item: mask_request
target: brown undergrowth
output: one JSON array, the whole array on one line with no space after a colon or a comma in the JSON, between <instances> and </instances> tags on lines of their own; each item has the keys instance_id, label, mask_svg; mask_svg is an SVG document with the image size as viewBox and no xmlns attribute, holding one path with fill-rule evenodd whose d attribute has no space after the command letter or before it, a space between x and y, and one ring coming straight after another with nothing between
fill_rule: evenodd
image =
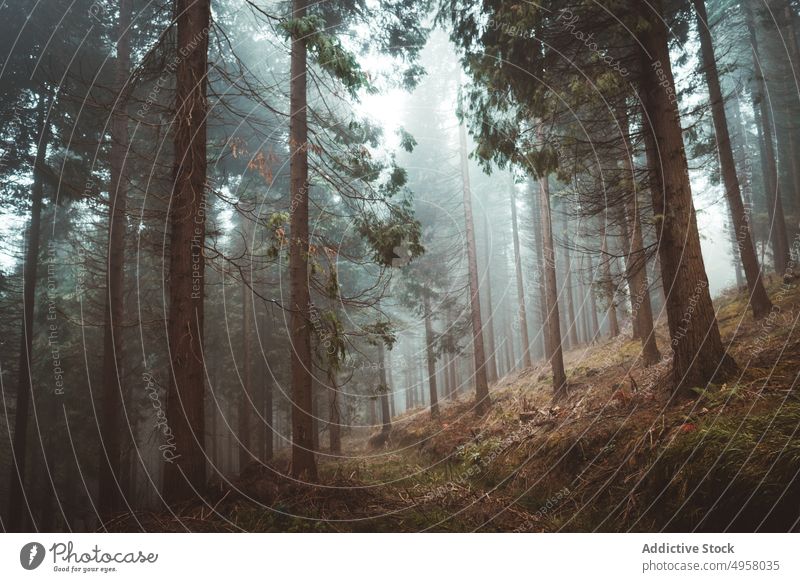
<instances>
[{"instance_id":1,"label":"brown undergrowth","mask_svg":"<svg viewBox=\"0 0 800 582\"><path fill-rule=\"evenodd\" d=\"M396 419L386 448L368 451L366 434L348 440L350 447L342 459L320 461L320 485L299 484L285 478L286 464L249 468L234 482L207 494L208 501L177 507L174 514L137 514L109 523L110 529L162 531L547 531L784 531L798 528L800 485L800 403L795 382L800 371L800 336L796 328L800 299L797 289L774 279L768 285L776 308L769 320L753 321L742 293L730 292L715 300L722 334L739 366L739 375L720 385L693 388L691 398L675 399L667 387L668 360L646 369L637 361L639 344L626 335L566 353L570 395L556 405L551 404L551 377L543 364L502 378L491 389L493 404L489 414L476 418L469 393L442 404L440 418L432 419L426 410L413 410ZM659 347L668 346L663 321L657 327Z\"/></svg>"}]
</instances>

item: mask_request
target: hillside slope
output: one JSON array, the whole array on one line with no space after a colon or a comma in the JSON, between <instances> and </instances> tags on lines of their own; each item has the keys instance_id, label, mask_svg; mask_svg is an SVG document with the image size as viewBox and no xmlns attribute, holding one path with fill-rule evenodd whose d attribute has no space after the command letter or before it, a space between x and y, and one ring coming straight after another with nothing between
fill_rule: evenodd
<instances>
[{"instance_id":1,"label":"hillside slope","mask_svg":"<svg viewBox=\"0 0 800 582\"><path fill-rule=\"evenodd\" d=\"M774 280L769 289L776 307L768 320L753 322L743 296L731 293L715 301L723 336L741 370L735 381L694 390L692 398L675 401L666 387L669 360L645 370L637 362L638 344L624 335L568 354L569 397L552 407L550 378L543 365L501 379L492 389L493 408L481 419L472 412L471 393L443 404L441 417L434 421L426 410L416 410L394 420L394 429L385 449L368 450L366 435L351 435L345 460L320 457L321 483L315 486L293 483L280 475L286 468L285 460L268 467L249 467L238 480L208 493L210 503L190 503L171 515L138 514L107 524L111 529L137 530L360 531L784 531L799 528L800 468L800 404L796 383L800 369L800 294L797 289ZM668 343L662 323L657 330L662 351Z\"/></svg>"}]
</instances>

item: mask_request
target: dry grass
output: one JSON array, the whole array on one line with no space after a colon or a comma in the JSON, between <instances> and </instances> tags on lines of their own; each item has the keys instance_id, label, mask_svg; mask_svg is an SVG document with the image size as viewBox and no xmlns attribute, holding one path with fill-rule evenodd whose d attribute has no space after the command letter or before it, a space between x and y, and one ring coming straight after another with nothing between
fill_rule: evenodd
<instances>
[{"instance_id":1,"label":"dry grass","mask_svg":"<svg viewBox=\"0 0 800 582\"><path fill-rule=\"evenodd\" d=\"M556 407L551 402L551 377L543 365L504 377L492 387L493 409L480 419L474 416L470 394L442 404L440 418L432 419L426 411L412 411L396 419L386 450L366 450L366 434L350 441L347 461L320 463L320 485L301 485L285 479L286 466L248 469L233 486L209 496L209 502L186 505L172 516L150 514L137 516L147 530L166 531L479 531L710 530L797 530L800 459L796 436L800 423L800 405L794 383L800 370L800 338L794 326L800 304L800 293L775 279L768 283L778 314L770 326L752 320L742 295L731 292L715 301L723 337L740 366L740 377L723 385L694 390L694 398L674 403L665 387L668 364L644 370L637 360L639 345L622 337L566 354L570 392ZM139 529L132 516L111 525L114 530ZM656 328L660 347L669 344L662 321Z\"/></svg>"}]
</instances>

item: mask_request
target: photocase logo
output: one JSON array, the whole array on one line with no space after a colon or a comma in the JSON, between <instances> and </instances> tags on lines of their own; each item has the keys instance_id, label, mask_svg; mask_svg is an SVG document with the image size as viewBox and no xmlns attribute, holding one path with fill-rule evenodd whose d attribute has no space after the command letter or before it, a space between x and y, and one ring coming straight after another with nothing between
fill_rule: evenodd
<instances>
[{"instance_id":1,"label":"photocase logo","mask_svg":"<svg viewBox=\"0 0 800 582\"><path fill-rule=\"evenodd\" d=\"M99 1L94 1L90 6L88 10L89 16L97 22L102 23L103 21L104 12L103 7Z\"/></svg>"},{"instance_id":2,"label":"photocase logo","mask_svg":"<svg viewBox=\"0 0 800 582\"><path fill-rule=\"evenodd\" d=\"M397 268L399 268L409 264L412 256L411 250L405 242L400 243L402 244L393 247L392 253L391 266Z\"/></svg>"},{"instance_id":3,"label":"photocase logo","mask_svg":"<svg viewBox=\"0 0 800 582\"><path fill-rule=\"evenodd\" d=\"M33 570L40 566L45 557L45 549L42 544L35 542L30 542L23 546L20 552L20 562L23 568L27 570Z\"/></svg>"}]
</instances>

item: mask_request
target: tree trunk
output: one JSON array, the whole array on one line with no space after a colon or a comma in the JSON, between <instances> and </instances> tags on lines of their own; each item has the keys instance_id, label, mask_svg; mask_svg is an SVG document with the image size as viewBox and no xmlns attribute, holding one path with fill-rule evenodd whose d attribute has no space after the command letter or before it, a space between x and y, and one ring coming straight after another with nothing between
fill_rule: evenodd
<instances>
[{"instance_id":1,"label":"tree trunk","mask_svg":"<svg viewBox=\"0 0 800 582\"><path fill-rule=\"evenodd\" d=\"M729 205L729 212L731 216L726 224L726 228L730 237L731 251L734 274L736 284L736 288L740 290L745 287L746 283L741 262L739 253L738 242L736 239L736 229L734 225L733 212Z\"/></svg>"},{"instance_id":2,"label":"tree trunk","mask_svg":"<svg viewBox=\"0 0 800 582\"><path fill-rule=\"evenodd\" d=\"M615 289L610 266L610 256L608 252L606 225L604 223L601 246L601 263L603 271L603 288L608 302L607 313L607 317L609 324L609 337L614 338L618 336L620 332L617 314L615 295Z\"/></svg>"},{"instance_id":3,"label":"tree trunk","mask_svg":"<svg viewBox=\"0 0 800 582\"><path fill-rule=\"evenodd\" d=\"M312 406L311 410L313 435L312 442L314 451L320 451L320 433L322 429L321 418L319 412L319 400L320 384L317 378L313 375L312 380Z\"/></svg>"},{"instance_id":4,"label":"tree trunk","mask_svg":"<svg viewBox=\"0 0 800 582\"><path fill-rule=\"evenodd\" d=\"M43 430L43 427L51 427L55 425L58 415L55 393L49 391L44 393L44 398L39 398L39 402L34 402L38 410L35 424L39 438L41 450L41 461L39 465L40 474L39 485L39 496L37 509L39 517L35 527L39 531L53 531L54 512L53 508L54 502L58 496L58 492L56 483L59 460L65 457L66 451L59 450L62 445L66 444L68 436L64 434L62 439L56 440L60 431L48 430Z\"/></svg>"},{"instance_id":5,"label":"tree trunk","mask_svg":"<svg viewBox=\"0 0 800 582\"><path fill-rule=\"evenodd\" d=\"M783 7L783 23L786 27L786 31L788 50L790 58L790 64L792 68L794 76L793 83L795 91L800 91L800 62L797 61L800 59L800 43L798 42L796 24L797 19L790 0L780 0Z\"/></svg>"},{"instance_id":6,"label":"tree trunk","mask_svg":"<svg viewBox=\"0 0 800 582\"><path fill-rule=\"evenodd\" d=\"M733 88L734 96L725 103L726 117L729 121L728 126L742 198L745 209L745 213L748 217L752 215L752 180L750 174L749 158L747 140L743 126L740 104L740 90L738 84ZM743 289L746 285L743 270L738 251L738 244L736 240L736 232L731 214L728 218L728 225L737 289ZM757 243L758 235L756 231L756 225L750 224L751 236L753 240L754 250L758 252ZM758 263L763 267L763 261ZM723 85L723 94L725 89Z\"/></svg>"},{"instance_id":7,"label":"tree trunk","mask_svg":"<svg viewBox=\"0 0 800 582\"><path fill-rule=\"evenodd\" d=\"M491 267L492 263L491 248L489 241L490 226L487 214L484 211L484 244L486 267L484 280L485 280L486 301L487 313L485 326L487 347L488 351L487 358L487 380L490 384L496 382L498 377L497 346L495 338L495 330L494 319L495 315L494 304L492 298L492 271Z\"/></svg>"},{"instance_id":8,"label":"tree trunk","mask_svg":"<svg viewBox=\"0 0 800 582\"><path fill-rule=\"evenodd\" d=\"M511 311L505 301L503 301L503 329L504 337L503 341L505 345L505 368L503 376L509 374L515 370L517 361L515 353L513 337L513 332L510 315Z\"/></svg>"},{"instance_id":9,"label":"tree trunk","mask_svg":"<svg viewBox=\"0 0 800 582\"><path fill-rule=\"evenodd\" d=\"M164 475L164 495L168 504L195 496L205 487L204 418L204 402L205 368L203 354L204 294L204 253L206 201L206 115L207 55L210 12L210 0L177 0L177 48L184 57L178 62L176 74L176 109L174 146L175 154L174 188L171 202L170 265L168 340L172 366L167 403L168 426L174 436L174 448L164 450L167 462Z\"/></svg>"},{"instance_id":10,"label":"tree trunk","mask_svg":"<svg viewBox=\"0 0 800 582\"><path fill-rule=\"evenodd\" d=\"M765 82L758 50L758 43L752 15L748 2L742 2L744 12L753 54L754 72L754 87L752 92L753 104L761 147L762 171L764 175L765 198L770 222L769 230L775 270L780 274L785 274L789 266L789 247L780 189L776 157L773 142L769 105L766 97Z\"/></svg>"},{"instance_id":11,"label":"tree trunk","mask_svg":"<svg viewBox=\"0 0 800 582\"><path fill-rule=\"evenodd\" d=\"M511 181L510 196L512 224L512 232L514 256L516 285L518 304L518 318L521 336L523 366L526 368L532 368L532 363L527 318L527 314L522 270L522 266L518 228L515 185L512 177Z\"/></svg>"},{"instance_id":12,"label":"tree trunk","mask_svg":"<svg viewBox=\"0 0 800 582\"><path fill-rule=\"evenodd\" d=\"M124 431L120 424L121 414L124 406L122 321L124 317L124 276L127 187L124 169L128 143L126 84L128 80L130 67L130 46L128 32L132 15L131 0L119 0L115 71L116 98L111 115L111 140L108 239L107 253L103 369L103 396L102 415L100 419L101 448L98 477L98 508L101 515L105 516L117 513L122 507L124 499L121 492L125 489L121 481L121 439L128 434L127 422Z\"/></svg>"},{"instance_id":13,"label":"tree trunk","mask_svg":"<svg viewBox=\"0 0 800 582\"><path fill-rule=\"evenodd\" d=\"M673 376L675 389L685 392L696 386L704 386L716 378L723 378L735 370L735 363L727 354L722 343L708 287L708 282L701 250L676 99L665 24L660 15L660 1L655 5L656 15L649 9L642 9L642 16L651 24L647 33L642 35L642 67L641 88L644 100L644 120L649 124L645 129L648 161L662 272L666 295L668 321L673 350Z\"/></svg>"},{"instance_id":14,"label":"tree trunk","mask_svg":"<svg viewBox=\"0 0 800 582\"><path fill-rule=\"evenodd\" d=\"M463 193L468 263L472 329L473 333L473 352L475 372L475 412L479 415L486 414L491 404L489 396L481 314L476 248L470 184L466 140L466 133L462 123L459 128L461 170L463 186Z\"/></svg>"},{"instance_id":15,"label":"tree trunk","mask_svg":"<svg viewBox=\"0 0 800 582\"><path fill-rule=\"evenodd\" d=\"M210 461L213 469L219 467L220 460L219 455L218 419L218 403L215 398L211 398L211 420L210 446L211 452ZM216 377L212 375L210 391L213 394L217 387ZM213 477L214 470L212 470L212 475Z\"/></svg>"},{"instance_id":16,"label":"tree trunk","mask_svg":"<svg viewBox=\"0 0 800 582\"><path fill-rule=\"evenodd\" d=\"M628 214L629 203L626 199L624 204L617 208L617 219L620 225L622 253L625 259L625 277L628 289L631 308L631 320L632 330L631 339L642 341L646 337L642 330L644 326L640 307L643 299L642 294L649 294L647 288L637 288L637 281L636 276L641 273L642 264L635 261L643 261L644 257L640 247L638 255L633 254L631 229L634 221ZM626 166L628 171L633 172L632 163ZM634 190L629 196L636 197L638 193Z\"/></svg>"},{"instance_id":17,"label":"tree trunk","mask_svg":"<svg viewBox=\"0 0 800 582\"><path fill-rule=\"evenodd\" d=\"M332 366L329 366L327 371L329 391L329 435L330 453L340 455L342 451L341 434L341 417L338 399L339 395L339 389L337 384L336 373Z\"/></svg>"},{"instance_id":18,"label":"tree trunk","mask_svg":"<svg viewBox=\"0 0 800 582\"><path fill-rule=\"evenodd\" d=\"M252 458L260 462L264 461L266 449L267 426L264 414L266 405L265 399L266 397L265 391L266 385L261 383L265 378L265 372L259 358L256 362L251 363L254 366L251 393L253 410L251 412L251 418L253 422L250 433ZM254 315L255 323L255 328L259 328L258 321L258 315Z\"/></svg>"},{"instance_id":19,"label":"tree trunk","mask_svg":"<svg viewBox=\"0 0 800 582\"><path fill-rule=\"evenodd\" d=\"M798 154L797 133L795 125L796 112L792 110L792 106L797 104L791 104L787 98L783 108L785 122L781 126L776 128L776 138L778 146L778 151L782 153L781 163L789 167L789 185L793 195L790 199L796 213L800 211L800 160ZM794 82L790 82L789 77L784 77L782 84L787 95L791 95L791 91L796 91Z\"/></svg>"},{"instance_id":20,"label":"tree trunk","mask_svg":"<svg viewBox=\"0 0 800 582\"><path fill-rule=\"evenodd\" d=\"M787 94L796 98L800 92L800 45L798 41L796 27L796 17L789 0L780 0L783 6L784 22L786 29L787 45L792 73L792 77L785 80L788 85ZM792 155L791 160L793 177L795 184L795 206L800 212L800 161L797 150L798 127L797 122L789 113L786 117L791 121L787 131L792 143Z\"/></svg>"},{"instance_id":21,"label":"tree trunk","mask_svg":"<svg viewBox=\"0 0 800 582\"><path fill-rule=\"evenodd\" d=\"M455 399L457 395L458 387L456 381L456 357L452 354L448 354L448 361L447 372L449 388L448 389L448 399L451 400Z\"/></svg>"},{"instance_id":22,"label":"tree trunk","mask_svg":"<svg viewBox=\"0 0 800 582\"><path fill-rule=\"evenodd\" d=\"M278 432L274 417L274 398L272 388L272 373L268 362L263 352L258 354L258 363L255 384L259 386L257 403L258 409L263 420L256 421L257 457L264 463L271 461L274 455L274 433ZM266 343L270 341L270 336L266 328L266 315L257 311L254 314L255 325L259 331L258 335L262 339L263 351L267 350Z\"/></svg>"},{"instance_id":23,"label":"tree trunk","mask_svg":"<svg viewBox=\"0 0 800 582\"><path fill-rule=\"evenodd\" d=\"M123 499L127 501L128 506L135 508L136 490L136 485L135 480L139 458L137 451L137 430L138 419L126 413L125 418L125 432L123 436L120 453L120 481ZM133 402L133 383L127 380L124 384L123 403L129 403Z\"/></svg>"},{"instance_id":24,"label":"tree trunk","mask_svg":"<svg viewBox=\"0 0 800 582\"><path fill-rule=\"evenodd\" d=\"M425 407L429 405L428 398L426 394L424 376L425 378L425 364L424 359L421 355L418 360L419 366L416 368L415 373L417 377L416 384L419 391L417 396L419 402L422 407Z\"/></svg>"},{"instance_id":25,"label":"tree trunk","mask_svg":"<svg viewBox=\"0 0 800 582\"><path fill-rule=\"evenodd\" d=\"M443 386L443 398L450 399L452 392L452 386L450 382L450 376L448 371L449 365L449 354L443 353L442 356L442 364L440 368L439 385Z\"/></svg>"},{"instance_id":26,"label":"tree trunk","mask_svg":"<svg viewBox=\"0 0 800 582\"><path fill-rule=\"evenodd\" d=\"M233 428L234 422L238 413L238 407L233 399L226 399L226 405L229 421L225 432L226 440L225 453L227 461L227 475L232 476L238 472L238 455L235 454L236 450L235 441L235 434Z\"/></svg>"},{"instance_id":27,"label":"tree trunk","mask_svg":"<svg viewBox=\"0 0 800 582\"><path fill-rule=\"evenodd\" d=\"M640 340L642 347L642 362L645 367L656 364L662 358L657 346L654 330L653 314L646 271L646 258L643 247L643 241L641 233L641 224L638 212L638 194L634 192L631 200L627 200L620 219L623 230L623 251L625 255L625 271L631 302L633 324L636 331L634 338ZM630 170L634 171L631 163Z\"/></svg>"},{"instance_id":28,"label":"tree trunk","mask_svg":"<svg viewBox=\"0 0 800 582\"><path fill-rule=\"evenodd\" d=\"M584 279L586 271L585 268L585 253L579 252L578 284L581 300L581 307L579 311L579 315L581 320L581 327L583 338L583 342L587 345L592 344L593 335L591 330L591 326L589 310L591 287L586 285Z\"/></svg>"},{"instance_id":29,"label":"tree trunk","mask_svg":"<svg viewBox=\"0 0 800 582\"><path fill-rule=\"evenodd\" d=\"M592 283L595 278L595 268L592 256L588 254L587 258L589 263L589 272L591 275L591 281L589 285L589 292L590 308L589 319L591 330L591 343L596 343L600 332L600 327L598 315L598 307L595 292Z\"/></svg>"},{"instance_id":30,"label":"tree trunk","mask_svg":"<svg viewBox=\"0 0 800 582\"><path fill-rule=\"evenodd\" d=\"M239 395L238 427L239 449L239 461L240 471L244 469L254 456L251 451L252 415L253 406L251 340L251 333L253 312L251 290L244 280L242 286L242 315L243 319L242 330L242 348L243 352L242 367L242 390ZM245 240L247 245L248 237L247 228L245 231Z\"/></svg>"},{"instance_id":31,"label":"tree trunk","mask_svg":"<svg viewBox=\"0 0 800 582\"><path fill-rule=\"evenodd\" d=\"M381 341L378 345L378 351L380 384L380 400L381 410L382 432L389 433L392 427L389 400L389 387L387 381L385 362L384 347Z\"/></svg>"},{"instance_id":32,"label":"tree trunk","mask_svg":"<svg viewBox=\"0 0 800 582\"><path fill-rule=\"evenodd\" d=\"M426 353L430 399L430 405L431 415L434 419L439 417L439 413L438 396L436 380L436 359L434 353L434 342L431 319L429 299L426 295L423 300L425 332L426 336Z\"/></svg>"},{"instance_id":33,"label":"tree trunk","mask_svg":"<svg viewBox=\"0 0 800 582\"><path fill-rule=\"evenodd\" d=\"M37 108L36 132L39 140L33 170L31 217L27 234L25 257L23 268L23 324L18 369L19 377L16 398L15 422L12 449L12 466L9 472L10 482L8 520L6 526L7 532L21 532L24 527L23 508L28 507L28 497L24 489L27 454L28 417L33 387L31 373L34 308L38 270L41 224L41 213L43 205L44 190L41 168L45 161L50 135L46 125L47 103L42 90Z\"/></svg>"},{"instance_id":34,"label":"tree trunk","mask_svg":"<svg viewBox=\"0 0 800 582\"><path fill-rule=\"evenodd\" d=\"M583 307L584 337L587 345L594 343L595 332L592 323L592 313L594 310L594 293L591 280L587 283L584 277L586 273L591 271L591 260L589 264L588 272L585 268L586 260L586 253L581 253L581 284L583 287Z\"/></svg>"},{"instance_id":35,"label":"tree trunk","mask_svg":"<svg viewBox=\"0 0 800 582\"><path fill-rule=\"evenodd\" d=\"M531 205L532 209L537 273L538 281L536 287L538 292L539 317L541 325L540 334L542 351L545 360L549 362L552 358L553 350L549 328L548 310L545 286L545 277L544 246L542 232L542 211L540 207L540 201L539 188L535 189L531 181Z\"/></svg>"},{"instance_id":36,"label":"tree trunk","mask_svg":"<svg viewBox=\"0 0 800 582\"><path fill-rule=\"evenodd\" d=\"M410 356L410 351L407 347L404 354L405 364L404 372L405 392L405 407L407 411L412 409L414 406L413 398L412 381L411 373L412 363Z\"/></svg>"},{"instance_id":37,"label":"tree trunk","mask_svg":"<svg viewBox=\"0 0 800 582\"><path fill-rule=\"evenodd\" d=\"M744 207L731 144L712 40L708 24L705 0L693 0L695 8L703 62L710 97L717 144L725 189L736 235L737 246L747 281L751 309L756 320L766 316L772 308L772 304L763 285L761 270L756 253L749 224L749 220Z\"/></svg>"},{"instance_id":38,"label":"tree trunk","mask_svg":"<svg viewBox=\"0 0 800 582\"><path fill-rule=\"evenodd\" d=\"M274 417L274 398L271 379L265 374L263 391L264 393L264 406L263 411L265 422L263 432L264 450L262 460L267 463L272 460L275 452L274 439L274 435L276 428Z\"/></svg>"},{"instance_id":39,"label":"tree trunk","mask_svg":"<svg viewBox=\"0 0 800 582\"><path fill-rule=\"evenodd\" d=\"M553 374L553 399L558 400L566 396L567 391L566 374L564 368L557 293L556 269L550 208L549 179L546 175L539 178L539 186L541 232L544 267L544 287L547 312L548 331L552 353L549 359Z\"/></svg>"},{"instance_id":40,"label":"tree trunk","mask_svg":"<svg viewBox=\"0 0 800 582\"><path fill-rule=\"evenodd\" d=\"M654 329L654 319L646 268L647 262L643 239L639 205L639 197L636 183L634 163L630 153L632 149L629 138L630 125L626 110L622 114L621 124L626 136L626 153L623 158L626 170L634 186L631 195L626 198L620 221L623 229L623 251L625 255L625 271L631 300L632 316L637 334L642 344L642 359L644 366L653 365L660 361L661 355L658 349Z\"/></svg>"},{"instance_id":41,"label":"tree trunk","mask_svg":"<svg viewBox=\"0 0 800 582\"><path fill-rule=\"evenodd\" d=\"M394 387L395 385L393 375L392 350L390 350L386 355L386 375L387 385ZM389 407L389 419L396 417L395 406L395 391L393 387L388 397Z\"/></svg>"},{"instance_id":42,"label":"tree trunk","mask_svg":"<svg viewBox=\"0 0 800 582\"><path fill-rule=\"evenodd\" d=\"M565 285L567 304L567 315L568 337L571 348L576 347L579 343L577 332L577 321L575 315L572 276L571 254L569 237L565 233L564 263L565 281Z\"/></svg>"},{"instance_id":43,"label":"tree trunk","mask_svg":"<svg viewBox=\"0 0 800 582\"><path fill-rule=\"evenodd\" d=\"M292 477L316 480L317 471L313 445L312 392L312 358L309 314L310 296L308 280L309 226L308 136L307 115L307 50L304 39L293 36L291 42L290 128L291 220L290 259L291 329L292 464L291 471ZM307 11L307 0L293 0L293 19L305 18Z\"/></svg>"},{"instance_id":44,"label":"tree trunk","mask_svg":"<svg viewBox=\"0 0 800 582\"><path fill-rule=\"evenodd\" d=\"M797 135L795 122L798 115L798 76L798 64L792 24L792 11L790 3L786 0L767 0L758 3L766 13L765 17L766 25L762 27L764 47L763 54L771 72L765 79L768 88L767 95L777 147L776 151L779 169L783 175L781 189L786 198L782 201L800 212L800 161L798 157Z\"/></svg>"}]
</instances>

